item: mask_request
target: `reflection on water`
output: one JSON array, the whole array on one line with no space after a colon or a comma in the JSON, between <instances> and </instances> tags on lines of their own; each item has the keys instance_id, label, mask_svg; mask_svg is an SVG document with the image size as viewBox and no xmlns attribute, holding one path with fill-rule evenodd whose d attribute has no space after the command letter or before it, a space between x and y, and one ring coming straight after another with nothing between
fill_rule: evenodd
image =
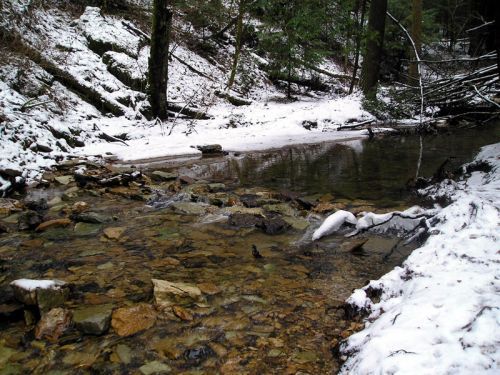
<instances>
[{"instance_id":1,"label":"reflection on water","mask_svg":"<svg viewBox=\"0 0 500 375\"><path fill-rule=\"evenodd\" d=\"M243 186L260 186L278 189L283 189L307 194L330 193L336 196L350 199L389 200L403 200L408 195L404 185L415 176L420 150L420 140L418 136L405 136L403 137L387 137L379 139L354 141L344 143L294 146L290 148L261 153L252 153L240 157L198 166L197 176L218 176L222 181L237 178ZM471 160L481 146L500 141L500 122L485 127L458 131L451 134L429 135L423 137L423 157L419 176L431 177L448 157L452 158L448 168L453 170L463 163Z\"/></svg>"}]
</instances>

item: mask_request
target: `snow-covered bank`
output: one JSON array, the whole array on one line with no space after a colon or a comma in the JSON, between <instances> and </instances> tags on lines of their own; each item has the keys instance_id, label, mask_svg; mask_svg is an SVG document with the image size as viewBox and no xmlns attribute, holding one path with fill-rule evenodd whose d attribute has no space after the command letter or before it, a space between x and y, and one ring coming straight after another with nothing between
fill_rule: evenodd
<instances>
[{"instance_id":1,"label":"snow-covered bank","mask_svg":"<svg viewBox=\"0 0 500 375\"><path fill-rule=\"evenodd\" d=\"M341 374L497 374L500 361L500 293L499 241L500 205L500 143L482 148L475 161L486 160L492 167L490 173L475 171L460 182L445 181L427 192L433 195L446 195L454 202L442 210L431 223L431 236L422 247L414 251L403 265L354 293L347 302L360 308L367 308L371 313L367 319L365 329L349 338L341 348L341 353L347 357ZM366 292L369 288L383 291L379 301L369 299Z\"/></svg>"},{"instance_id":2,"label":"snow-covered bank","mask_svg":"<svg viewBox=\"0 0 500 375\"><path fill-rule=\"evenodd\" d=\"M337 132L336 129L347 121L355 119L368 118L369 114L361 109L361 99L357 95L333 99L314 99L282 104L274 102L257 103L244 107L234 107L222 104L209 110L214 116L213 120L199 121L191 134L187 135L191 121L187 120L169 121L162 126L149 124L143 126L135 124L125 125L117 120L101 123L101 129L111 134L126 133L128 137L127 146L121 143L98 143L90 144L81 150L82 154L97 154L112 153L122 160L134 160L199 153L194 147L198 145L219 144L227 151L252 151L283 147L291 144L314 143L339 140L362 136L367 131L347 131ZM168 134L173 126L172 134Z\"/></svg>"}]
</instances>

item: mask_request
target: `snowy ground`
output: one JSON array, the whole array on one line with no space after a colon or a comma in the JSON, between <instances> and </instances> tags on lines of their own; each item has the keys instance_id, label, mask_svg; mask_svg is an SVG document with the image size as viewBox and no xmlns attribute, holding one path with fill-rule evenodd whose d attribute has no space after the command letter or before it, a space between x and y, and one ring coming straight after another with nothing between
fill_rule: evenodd
<instances>
[{"instance_id":1,"label":"snowy ground","mask_svg":"<svg viewBox=\"0 0 500 375\"><path fill-rule=\"evenodd\" d=\"M232 46L220 47L216 58L205 58L191 51L181 43L174 43L172 50L175 56L169 67L168 99L179 106L187 105L210 116L210 120L193 121L180 117L162 124L147 120L144 115L147 99L144 93L149 47L142 33L134 31L135 25L116 16L104 15L98 8L88 7L80 15L61 9L28 5L18 0L6 0L0 19L0 27L22 37L23 42L39 51L44 58L72 77L85 89L91 89L119 110L123 116L113 116L58 78L58 74L50 74L46 68L18 53L15 46L6 50L0 65L0 193L12 183L15 176L36 184L44 171L70 155L82 156L112 154L119 159L132 160L199 153L193 146L218 143L227 151L259 150L301 143L314 143L362 136L362 132L336 132L337 127L349 121L361 121L372 116L361 109L361 98L356 95L346 97L334 93L343 90L341 83L322 77L332 88L330 93L299 92L295 102L285 103L283 93L267 79L267 75L259 67L266 61L251 51L243 52L241 67L233 93L252 102L250 106L236 107L215 95L215 90L224 90L232 55ZM340 73L339 68L330 60L321 67L335 73ZM103 140L103 135L123 138L128 145L120 142L112 143Z\"/></svg>"},{"instance_id":2,"label":"snowy ground","mask_svg":"<svg viewBox=\"0 0 500 375\"><path fill-rule=\"evenodd\" d=\"M349 338L341 350L347 358L341 373L352 374L498 374L500 359L500 292L499 242L500 204L499 200L500 180L500 143L483 148L475 160L486 160L494 167L490 173L474 172L467 178L457 183L446 181L436 187L429 189L428 194L448 196L454 201L437 215L438 220L432 221L431 236L424 246L414 251L405 263L362 289L356 290L347 302L360 308L367 308L371 312L366 321L365 329ZM372 300L366 296L368 288L382 289L380 301Z\"/></svg>"}]
</instances>

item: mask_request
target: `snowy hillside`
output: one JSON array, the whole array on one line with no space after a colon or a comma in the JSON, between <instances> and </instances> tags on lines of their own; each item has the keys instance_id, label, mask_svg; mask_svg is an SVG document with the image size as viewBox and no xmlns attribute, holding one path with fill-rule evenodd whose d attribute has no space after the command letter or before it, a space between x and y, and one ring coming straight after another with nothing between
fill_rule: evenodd
<instances>
[{"instance_id":1,"label":"snowy hillside","mask_svg":"<svg viewBox=\"0 0 500 375\"><path fill-rule=\"evenodd\" d=\"M233 50L232 44L220 45L215 58L207 59L193 52L178 39L171 49L172 57L169 68L168 99L177 110L188 108L203 114L208 120L193 120L177 113L167 124L159 124L150 117L146 91L149 49L147 29L143 31L134 22L115 15L104 15L100 8L88 7L82 10L60 6L58 1L51 2L52 6L38 6L16 0L8 0L3 3L0 31L7 43L0 66L0 104L2 140L0 144L0 190L4 191L15 182L24 179L33 184L40 178L42 170L69 156L112 153L123 159L138 159L199 152L190 147L201 144L218 143L228 150L242 150L278 147L292 143L315 142L360 134L330 132L346 122L370 116L362 110L358 96L340 98L334 92L342 91L342 85L326 76L322 78L331 86L330 92L322 93L307 91L294 103L281 103L284 94L267 79L267 75L259 68L266 60L247 50L242 57L244 76L239 75L232 95L248 100L249 106L235 106L216 94L225 88ZM338 69L328 62L324 67L330 71ZM177 20L179 29L190 27ZM137 6L147 7L147 1L139 1ZM313 124L304 129L303 122Z\"/></svg>"}]
</instances>

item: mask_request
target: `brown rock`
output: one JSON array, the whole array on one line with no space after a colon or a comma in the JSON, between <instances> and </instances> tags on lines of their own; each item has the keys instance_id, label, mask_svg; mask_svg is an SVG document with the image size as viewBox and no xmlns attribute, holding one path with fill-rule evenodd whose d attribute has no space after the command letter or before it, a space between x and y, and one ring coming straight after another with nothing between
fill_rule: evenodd
<instances>
[{"instance_id":1,"label":"brown rock","mask_svg":"<svg viewBox=\"0 0 500 375\"><path fill-rule=\"evenodd\" d=\"M121 227L107 227L109 228L105 228L103 232L104 232L105 237L112 240L117 240L122 236L126 229L127 228Z\"/></svg>"},{"instance_id":2,"label":"brown rock","mask_svg":"<svg viewBox=\"0 0 500 375\"><path fill-rule=\"evenodd\" d=\"M197 284L197 286L202 292L203 293L209 295L215 295L220 293L221 291L219 287L212 283L199 283L201 284Z\"/></svg>"},{"instance_id":3,"label":"brown rock","mask_svg":"<svg viewBox=\"0 0 500 375\"><path fill-rule=\"evenodd\" d=\"M333 203L323 202L314 207L313 211L322 214L342 209L345 209L345 204L339 203Z\"/></svg>"},{"instance_id":4,"label":"brown rock","mask_svg":"<svg viewBox=\"0 0 500 375\"><path fill-rule=\"evenodd\" d=\"M193 319L193 315L186 309L180 306L173 306L172 309L173 312L175 316L176 316L180 319L186 321L192 321Z\"/></svg>"},{"instance_id":5,"label":"brown rock","mask_svg":"<svg viewBox=\"0 0 500 375\"><path fill-rule=\"evenodd\" d=\"M368 240L369 239L363 238L359 239L357 239L351 240L341 245L343 250L352 252L359 251Z\"/></svg>"},{"instance_id":6,"label":"brown rock","mask_svg":"<svg viewBox=\"0 0 500 375\"><path fill-rule=\"evenodd\" d=\"M156 313L153 307L148 304L142 303L130 307L126 307L117 309L113 312L111 325L119 336L129 336L141 331L152 327L156 321Z\"/></svg>"},{"instance_id":7,"label":"brown rock","mask_svg":"<svg viewBox=\"0 0 500 375\"><path fill-rule=\"evenodd\" d=\"M75 213L81 213L87 210L88 210L89 206L86 202L80 201L75 203L74 203L72 207L72 212Z\"/></svg>"},{"instance_id":8,"label":"brown rock","mask_svg":"<svg viewBox=\"0 0 500 375\"><path fill-rule=\"evenodd\" d=\"M71 220L67 218L62 218L64 219L57 219L46 221L40 224L36 229L37 232L44 231L50 228L59 227L63 227L67 226L71 224Z\"/></svg>"},{"instance_id":9,"label":"brown rock","mask_svg":"<svg viewBox=\"0 0 500 375\"><path fill-rule=\"evenodd\" d=\"M35 333L35 337L38 339L46 338L48 340L52 342L56 342L60 336L64 333L69 326L71 322L71 312L65 309L61 308L54 308L47 313L43 315L36 327Z\"/></svg>"}]
</instances>

